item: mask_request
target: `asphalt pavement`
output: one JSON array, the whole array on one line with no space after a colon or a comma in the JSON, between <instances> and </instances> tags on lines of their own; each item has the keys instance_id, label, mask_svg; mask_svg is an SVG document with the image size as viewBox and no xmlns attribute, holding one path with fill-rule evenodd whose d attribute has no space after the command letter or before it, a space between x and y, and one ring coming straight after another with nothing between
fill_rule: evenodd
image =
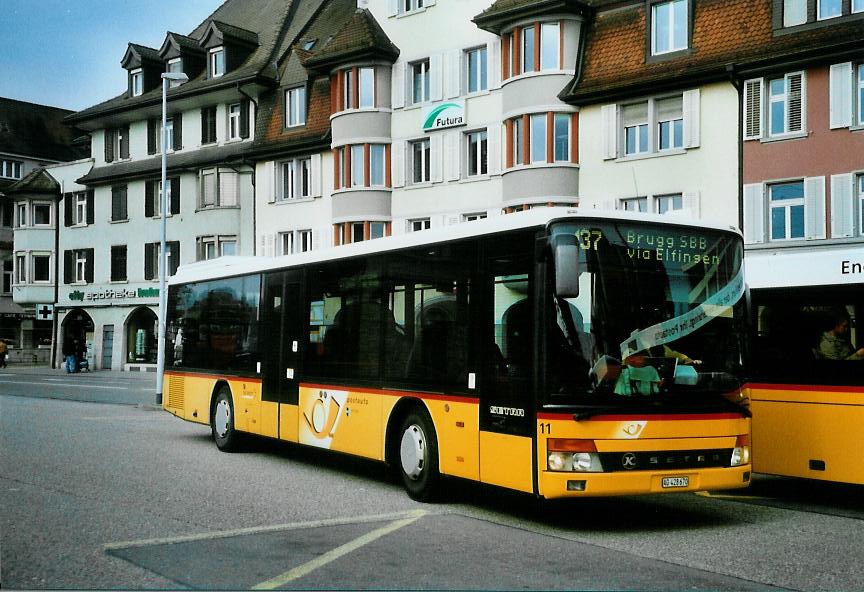
<instances>
[{"instance_id":1,"label":"asphalt pavement","mask_svg":"<svg viewBox=\"0 0 864 592\"><path fill-rule=\"evenodd\" d=\"M55 369L45 366L12 365L0 370L0 395L35 397L111 404L130 405L145 408L161 408L156 402L156 372L132 372L104 371L73 373L67 373L62 369Z\"/></svg>"}]
</instances>

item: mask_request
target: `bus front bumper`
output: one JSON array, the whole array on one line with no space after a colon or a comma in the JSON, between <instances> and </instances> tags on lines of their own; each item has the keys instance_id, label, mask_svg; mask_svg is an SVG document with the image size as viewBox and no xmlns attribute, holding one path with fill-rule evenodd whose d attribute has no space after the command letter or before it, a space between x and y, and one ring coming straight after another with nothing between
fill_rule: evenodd
<instances>
[{"instance_id":1,"label":"bus front bumper","mask_svg":"<svg viewBox=\"0 0 864 592\"><path fill-rule=\"evenodd\" d=\"M751 464L738 467L660 471L644 471L600 473L558 472L541 471L538 478L539 492L542 497L549 499L555 498L632 495L651 493L668 493L743 488L749 486L752 472Z\"/></svg>"}]
</instances>

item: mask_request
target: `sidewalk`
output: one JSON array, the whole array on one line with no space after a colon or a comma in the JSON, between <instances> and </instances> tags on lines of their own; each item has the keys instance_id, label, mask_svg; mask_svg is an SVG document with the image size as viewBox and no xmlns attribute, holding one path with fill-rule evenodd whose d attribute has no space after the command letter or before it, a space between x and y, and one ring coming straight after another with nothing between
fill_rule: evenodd
<instances>
[{"instance_id":1,"label":"sidewalk","mask_svg":"<svg viewBox=\"0 0 864 592\"><path fill-rule=\"evenodd\" d=\"M152 382L155 389L156 376L156 372L132 372L105 370L98 370L93 372L81 372L73 374L67 374L71 377L76 376L92 377L97 379L130 380ZM25 376L44 376L67 375L66 371L62 367L53 369L46 365L36 365L15 363L9 365L5 368L0 368L0 374L11 374Z\"/></svg>"}]
</instances>

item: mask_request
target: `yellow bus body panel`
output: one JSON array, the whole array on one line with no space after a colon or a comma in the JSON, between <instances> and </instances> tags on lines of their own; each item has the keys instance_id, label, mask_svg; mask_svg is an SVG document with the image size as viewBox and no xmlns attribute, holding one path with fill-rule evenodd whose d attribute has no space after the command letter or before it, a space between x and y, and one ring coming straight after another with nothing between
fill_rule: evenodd
<instances>
[{"instance_id":1,"label":"yellow bus body panel","mask_svg":"<svg viewBox=\"0 0 864 592\"><path fill-rule=\"evenodd\" d=\"M285 404L280 404L279 429L279 438L286 441L296 443L298 442L298 431L299 425L298 421L299 415L299 407L295 405Z\"/></svg>"},{"instance_id":2,"label":"yellow bus body panel","mask_svg":"<svg viewBox=\"0 0 864 592\"><path fill-rule=\"evenodd\" d=\"M532 439L527 437L480 431L480 480L484 483L492 484L526 492L533 492L532 463Z\"/></svg>"},{"instance_id":3,"label":"yellow bus body panel","mask_svg":"<svg viewBox=\"0 0 864 592\"><path fill-rule=\"evenodd\" d=\"M260 416L261 412L261 382L242 379L228 379L229 385L231 389L235 414L235 429L256 434L261 434Z\"/></svg>"},{"instance_id":4,"label":"yellow bus body panel","mask_svg":"<svg viewBox=\"0 0 864 592\"><path fill-rule=\"evenodd\" d=\"M862 389L854 391L832 391L830 386L804 390L786 390L781 384L767 388L753 386L749 390L753 420L753 466L754 472L858 484L864 484L864 463L861 459L862 440L861 427L864 423L864 401ZM815 461L815 467L824 466L824 470L811 468L811 461Z\"/></svg>"},{"instance_id":5,"label":"yellow bus body panel","mask_svg":"<svg viewBox=\"0 0 864 592\"><path fill-rule=\"evenodd\" d=\"M476 480L480 478L478 447L479 405L475 402L448 401L436 399L424 399L425 403L432 419L437 435L439 454L439 470L444 474Z\"/></svg>"},{"instance_id":6,"label":"yellow bus body panel","mask_svg":"<svg viewBox=\"0 0 864 592\"><path fill-rule=\"evenodd\" d=\"M183 373L166 373L163 385L163 408L178 417L193 422L209 425L210 419L210 407L211 397L218 377Z\"/></svg>"},{"instance_id":7,"label":"yellow bus body panel","mask_svg":"<svg viewBox=\"0 0 864 592\"><path fill-rule=\"evenodd\" d=\"M279 437L279 404L275 402L265 401L260 401L260 418L258 434L268 437L275 438Z\"/></svg>"},{"instance_id":8,"label":"yellow bus body panel","mask_svg":"<svg viewBox=\"0 0 864 592\"><path fill-rule=\"evenodd\" d=\"M548 471L547 466L547 440L553 438L593 440L598 452L634 452L726 449L735 447L736 436L750 434L750 420L742 417L730 417L695 419L684 419L674 416L611 418L607 420L602 417L576 421L571 416L546 416L542 414L538 417L537 436L538 489L541 496L549 498L642 494L739 488L749 486L750 464L736 467L641 470L598 473ZM663 477L689 477L688 487L666 489L661 486ZM568 490L568 481L585 481L584 491Z\"/></svg>"},{"instance_id":9,"label":"yellow bus body panel","mask_svg":"<svg viewBox=\"0 0 864 592\"><path fill-rule=\"evenodd\" d=\"M383 426L381 409L382 403L381 397L366 392L343 390L347 387L317 387L301 386L299 393L298 439L301 444L347 453L383 461Z\"/></svg>"}]
</instances>

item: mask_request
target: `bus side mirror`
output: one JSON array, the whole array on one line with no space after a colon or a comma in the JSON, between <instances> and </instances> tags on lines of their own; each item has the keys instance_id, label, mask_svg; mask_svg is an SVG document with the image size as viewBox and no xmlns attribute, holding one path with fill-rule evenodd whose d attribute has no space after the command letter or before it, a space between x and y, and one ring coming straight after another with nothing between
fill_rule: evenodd
<instances>
[{"instance_id":1,"label":"bus side mirror","mask_svg":"<svg viewBox=\"0 0 864 592\"><path fill-rule=\"evenodd\" d=\"M577 244L575 236L560 236L555 239L553 252L555 276L555 287L556 295L561 298L576 298L579 293L579 266L580 250Z\"/></svg>"}]
</instances>

